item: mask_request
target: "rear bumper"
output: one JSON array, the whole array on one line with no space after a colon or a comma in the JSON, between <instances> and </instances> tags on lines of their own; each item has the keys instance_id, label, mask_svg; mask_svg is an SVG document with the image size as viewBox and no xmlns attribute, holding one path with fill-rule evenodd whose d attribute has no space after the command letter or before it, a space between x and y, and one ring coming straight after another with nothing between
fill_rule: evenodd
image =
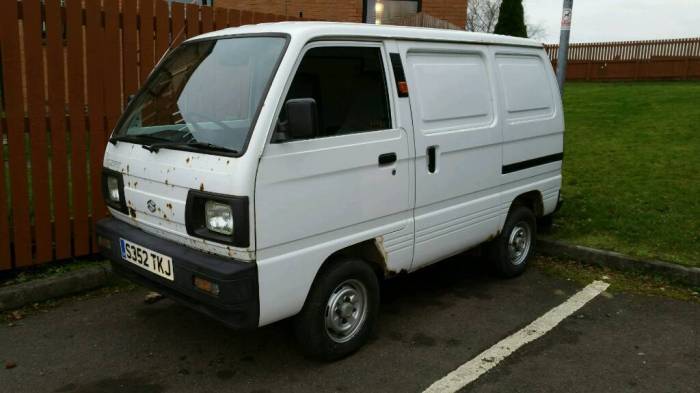
<instances>
[{"instance_id":1,"label":"rear bumper","mask_svg":"<svg viewBox=\"0 0 700 393\"><path fill-rule=\"evenodd\" d=\"M115 272L135 282L159 292L176 301L222 322L233 328L253 328L258 326L259 308L257 266L255 262L241 261L205 253L147 233L138 228L113 218L100 220L96 225L96 229L102 254L111 261ZM174 281L170 281L122 259L120 248L120 237L160 253L172 257ZM195 275L219 285L219 293L216 297L195 287L194 280Z\"/></svg>"}]
</instances>

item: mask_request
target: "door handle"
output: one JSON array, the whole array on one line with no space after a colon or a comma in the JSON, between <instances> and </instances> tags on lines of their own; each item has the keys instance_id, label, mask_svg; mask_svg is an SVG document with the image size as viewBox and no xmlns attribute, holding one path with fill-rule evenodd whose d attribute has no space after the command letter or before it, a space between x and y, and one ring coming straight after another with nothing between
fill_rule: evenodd
<instances>
[{"instance_id":1,"label":"door handle","mask_svg":"<svg viewBox=\"0 0 700 393\"><path fill-rule=\"evenodd\" d=\"M436 169L436 146L431 146L427 148L428 164L428 171L431 173L435 173Z\"/></svg>"},{"instance_id":2,"label":"door handle","mask_svg":"<svg viewBox=\"0 0 700 393\"><path fill-rule=\"evenodd\" d=\"M396 153L392 152L393 153L386 153L379 155L378 160L378 162L379 166L383 166L391 164L396 162L397 161L397 157Z\"/></svg>"}]
</instances>

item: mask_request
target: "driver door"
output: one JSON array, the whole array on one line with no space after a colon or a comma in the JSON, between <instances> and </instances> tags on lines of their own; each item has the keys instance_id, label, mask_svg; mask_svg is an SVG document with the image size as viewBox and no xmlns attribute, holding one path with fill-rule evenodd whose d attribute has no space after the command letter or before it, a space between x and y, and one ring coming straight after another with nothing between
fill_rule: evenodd
<instances>
[{"instance_id":1,"label":"driver door","mask_svg":"<svg viewBox=\"0 0 700 393\"><path fill-rule=\"evenodd\" d=\"M409 153L410 137L404 129L398 127L395 115L395 98L388 88L389 69L382 43L358 42L320 42L309 45L303 52L285 99L312 98L316 103L318 115L318 130L311 137L269 143L259 163L255 194L257 245L256 253L259 259L280 258L283 253L293 249L295 254L294 269L285 270L287 280L292 281L307 259L303 256L306 251L324 249L333 250L365 240L374 239L381 242L386 255L388 269L396 272L410 268L413 252L412 195L412 166ZM277 296L283 296L276 287ZM280 120L284 122L284 110Z\"/></svg>"}]
</instances>

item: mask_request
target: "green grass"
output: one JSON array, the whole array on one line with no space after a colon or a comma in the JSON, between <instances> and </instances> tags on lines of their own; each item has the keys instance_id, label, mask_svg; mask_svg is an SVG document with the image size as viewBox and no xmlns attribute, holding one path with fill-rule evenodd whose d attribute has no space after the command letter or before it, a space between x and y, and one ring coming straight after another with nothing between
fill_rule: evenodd
<instances>
[{"instance_id":1,"label":"green grass","mask_svg":"<svg viewBox=\"0 0 700 393\"><path fill-rule=\"evenodd\" d=\"M567 83L564 100L566 121L563 196L565 202L555 221L555 226L549 237L644 258L663 260L689 266L700 266L700 82L657 82L649 83Z\"/></svg>"}]
</instances>

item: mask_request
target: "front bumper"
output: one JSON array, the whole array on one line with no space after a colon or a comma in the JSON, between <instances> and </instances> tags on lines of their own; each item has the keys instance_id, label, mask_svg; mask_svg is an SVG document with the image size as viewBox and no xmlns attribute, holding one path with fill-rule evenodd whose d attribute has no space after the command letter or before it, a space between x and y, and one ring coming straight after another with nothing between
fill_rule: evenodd
<instances>
[{"instance_id":1,"label":"front bumper","mask_svg":"<svg viewBox=\"0 0 700 393\"><path fill-rule=\"evenodd\" d=\"M257 267L256 262L245 262L205 253L147 233L125 222L112 218L106 218L96 223L96 230L102 254L111 261L115 272L135 282L159 292L176 301L220 321L233 328L253 328L258 326L259 307ZM120 248L120 237L172 258L174 281L165 279L122 259ZM194 287L194 276L206 279L219 285L219 293L216 297Z\"/></svg>"}]
</instances>

